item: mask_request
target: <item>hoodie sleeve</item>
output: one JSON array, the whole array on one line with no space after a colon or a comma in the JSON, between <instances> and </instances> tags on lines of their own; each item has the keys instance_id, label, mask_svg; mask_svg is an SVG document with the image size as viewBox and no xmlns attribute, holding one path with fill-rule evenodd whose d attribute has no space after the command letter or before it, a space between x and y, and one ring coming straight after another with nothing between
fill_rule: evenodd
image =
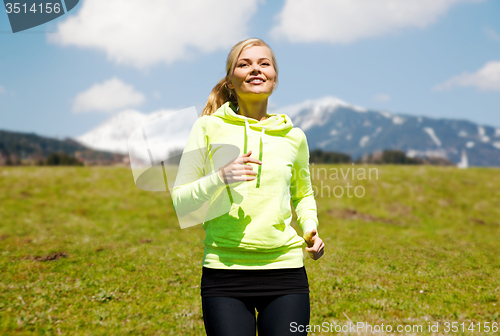
<instances>
[{"instance_id":1,"label":"hoodie sleeve","mask_svg":"<svg viewBox=\"0 0 500 336\"><path fill-rule=\"evenodd\" d=\"M211 162L207 162L208 158L208 151L209 141L201 121L202 117L197 119L192 128L182 155L176 179L171 195L174 208L178 215L182 217L198 209L215 194L225 187L225 183L221 179L218 172L212 172L211 166ZM209 174L205 174L208 170Z\"/></svg>"},{"instance_id":2,"label":"hoodie sleeve","mask_svg":"<svg viewBox=\"0 0 500 336\"><path fill-rule=\"evenodd\" d=\"M292 170L291 187L291 197L294 208L297 215L297 220L299 225L304 233L313 229L317 228L318 224L316 200L315 200L310 177L309 164L309 151L306 136L302 130L298 129L300 132L300 137L299 146Z\"/></svg>"}]
</instances>

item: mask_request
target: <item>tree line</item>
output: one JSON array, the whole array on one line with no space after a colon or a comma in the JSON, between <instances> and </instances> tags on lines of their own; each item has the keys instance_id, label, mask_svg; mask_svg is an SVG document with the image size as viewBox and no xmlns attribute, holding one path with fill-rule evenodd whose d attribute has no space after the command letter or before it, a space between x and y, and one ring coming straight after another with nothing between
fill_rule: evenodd
<instances>
[{"instance_id":1,"label":"tree line","mask_svg":"<svg viewBox=\"0 0 500 336\"><path fill-rule=\"evenodd\" d=\"M454 163L444 158L428 157L421 158L415 157L408 157L404 151L398 150L390 150L376 151L370 154L367 154L354 160L350 155L345 153L324 151L320 149L315 149L310 152L310 163L321 164L343 164L356 163L361 164L365 163L372 164L390 164L413 165L429 164L432 165L454 165Z\"/></svg>"}]
</instances>

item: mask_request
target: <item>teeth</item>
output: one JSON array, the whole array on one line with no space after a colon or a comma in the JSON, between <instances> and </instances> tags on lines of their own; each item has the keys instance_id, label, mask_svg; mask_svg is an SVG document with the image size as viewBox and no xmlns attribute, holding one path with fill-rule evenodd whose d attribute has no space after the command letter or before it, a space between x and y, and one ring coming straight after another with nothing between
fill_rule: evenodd
<instances>
[{"instance_id":1,"label":"teeth","mask_svg":"<svg viewBox=\"0 0 500 336\"><path fill-rule=\"evenodd\" d=\"M259 79L253 79L255 80L251 80L250 83L261 83L264 81Z\"/></svg>"}]
</instances>

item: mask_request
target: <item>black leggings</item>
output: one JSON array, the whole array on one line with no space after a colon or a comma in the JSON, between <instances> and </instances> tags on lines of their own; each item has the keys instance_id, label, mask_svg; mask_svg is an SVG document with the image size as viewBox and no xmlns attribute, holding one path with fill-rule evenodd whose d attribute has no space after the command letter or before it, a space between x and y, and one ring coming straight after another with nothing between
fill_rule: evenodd
<instances>
[{"instance_id":1,"label":"black leggings","mask_svg":"<svg viewBox=\"0 0 500 336\"><path fill-rule=\"evenodd\" d=\"M301 325L305 326L309 324L310 312L310 307L309 294L290 294L274 296L260 296L235 298L231 297L202 297L202 305L205 328L208 336L255 336L257 327L260 336L304 335L308 334L304 331L303 333L297 332L296 326ZM256 320L255 308L258 312L257 321Z\"/></svg>"}]
</instances>

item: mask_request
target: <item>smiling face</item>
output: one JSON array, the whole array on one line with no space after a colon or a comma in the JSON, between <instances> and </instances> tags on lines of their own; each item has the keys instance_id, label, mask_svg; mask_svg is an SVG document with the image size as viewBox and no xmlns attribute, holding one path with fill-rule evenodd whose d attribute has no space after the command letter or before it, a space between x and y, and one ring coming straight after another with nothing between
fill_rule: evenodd
<instances>
[{"instance_id":1,"label":"smiling face","mask_svg":"<svg viewBox=\"0 0 500 336\"><path fill-rule=\"evenodd\" d=\"M251 46L242 51L235 65L233 73L228 75L229 83L229 88L234 90L239 100L260 100L267 99L274 90L276 82L276 72L272 60L272 56L270 50L264 46Z\"/></svg>"}]
</instances>

